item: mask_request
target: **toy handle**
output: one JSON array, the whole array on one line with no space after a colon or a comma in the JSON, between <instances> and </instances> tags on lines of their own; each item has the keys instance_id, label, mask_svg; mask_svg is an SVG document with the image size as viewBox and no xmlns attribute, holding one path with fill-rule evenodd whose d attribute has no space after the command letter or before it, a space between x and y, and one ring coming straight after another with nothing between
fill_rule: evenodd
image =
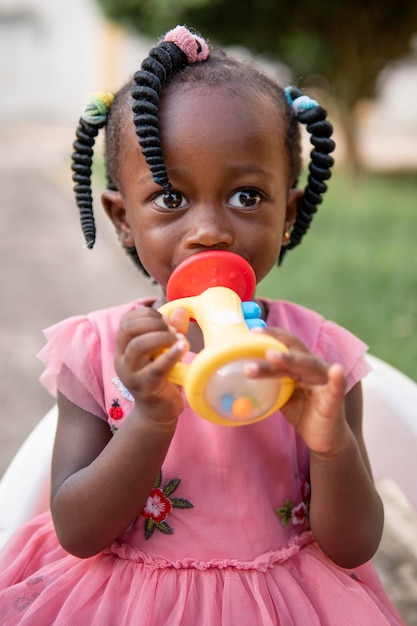
<instances>
[{"instance_id":1,"label":"toy handle","mask_svg":"<svg viewBox=\"0 0 417 626\"><path fill-rule=\"evenodd\" d=\"M190 296L167 302L159 308L159 312L169 317L176 308L181 307L187 310L190 320L197 318L204 328L203 332L205 344L215 345L217 341L223 341L225 331L229 340L232 327L230 323L231 317L234 318L233 335L257 326L266 326L265 322L261 319L259 305L250 301L242 303L233 291L229 294L224 288L214 287L210 290L211 297L204 296L200 301L200 296ZM171 370L168 377L171 382L184 387L189 365L179 362ZM212 320L216 317L218 321L223 316L228 318L229 324L227 329L220 324L214 325ZM227 314L218 311L219 295L224 307L226 307ZM202 312L208 303L210 302L209 313L202 316ZM213 289L216 289L215 295L213 300ZM211 319L209 324L207 319L209 315Z\"/></svg>"},{"instance_id":2,"label":"toy handle","mask_svg":"<svg viewBox=\"0 0 417 626\"><path fill-rule=\"evenodd\" d=\"M243 332L249 332L244 317L240 298L233 290L226 287L216 286L208 289L199 295L181 298L166 303L159 308L159 312L169 317L176 308L181 307L187 310L190 319L196 319L202 331L204 340L204 347L223 345ZM168 378L173 382L184 387L189 365L178 362L169 373Z\"/></svg>"},{"instance_id":3,"label":"toy handle","mask_svg":"<svg viewBox=\"0 0 417 626\"><path fill-rule=\"evenodd\" d=\"M216 286L208 289L199 295L182 298L164 304L159 310L163 314L169 317L175 308L182 307L186 309L189 315L189 319L196 319L202 331L204 339L204 347L219 345L232 337L248 330L242 310L242 304L238 295L231 288Z\"/></svg>"}]
</instances>

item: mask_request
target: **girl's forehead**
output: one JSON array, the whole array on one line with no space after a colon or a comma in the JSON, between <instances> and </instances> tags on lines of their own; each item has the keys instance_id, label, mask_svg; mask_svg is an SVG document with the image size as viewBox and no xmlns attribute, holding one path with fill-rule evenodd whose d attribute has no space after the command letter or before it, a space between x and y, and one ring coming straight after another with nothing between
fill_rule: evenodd
<instances>
[{"instance_id":1,"label":"girl's forehead","mask_svg":"<svg viewBox=\"0 0 417 626\"><path fill-rule=\"evenodd\" d=\"M283 124L277 104L267 94L257 92L242 85L209 85L197 83L190 86L180 84L171 88L161 97L159 116L160 120L161 134L165 130L181 126L183 130L192 130L192 126L204 124L206 126L228 129L231 124L241 128L242 132L254 130L276 133L278 129L282 129Z\"/></svg>"},{"instance_id":2,"label":"girl's forehead","mask_svg":"<svg viewBox=\"0 0 417 626\"><path fill-rule=\"evenodd\" d=\"M183 162L187 162L189 168L196 166L196 160L209 166L242 162L249 163L261 163L274 171L287 165L285 142L285 132L278 105L268 94L260 93L225 85L214 86L198 83L192 85L176 84L164 91L160 101L159 113L160 141L169 175L174 165L179 167ZM142 154L131 118L124 148L123 158L120 164L123 170L135 171L136 175L143 170L145 176L150 172Z\"/></svg>"},{"instance_id":3,"label":"girl's forehead","mask_svg":"<svg viewBox=\"0 0 417 626\"><path fill-rule=\"evenodd\" d=\"M252 111L254 106L267 106L274 109L278 113L276 106L271 97L265 93L243 84L239 83L222 83L218 84L204 83L199 81L189 84L185 83L171 83L161 94L161 109L171 108L181 104L181 102L200 101L215 102L228 108L232 102L235 106L240 103L242 108Z\"/></svg>"}]
</instances>

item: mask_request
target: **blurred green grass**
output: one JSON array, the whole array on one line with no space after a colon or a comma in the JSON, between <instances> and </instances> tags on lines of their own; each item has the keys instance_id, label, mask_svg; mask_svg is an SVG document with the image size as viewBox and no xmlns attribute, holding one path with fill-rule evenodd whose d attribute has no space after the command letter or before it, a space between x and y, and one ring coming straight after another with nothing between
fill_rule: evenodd
<instances>
[{"instance_id":1,"label":"blurred green grass","mask_svg":"<svg viewBox=\"0 0 417 626\"><path fill-rule=\"evenodd\" d=\"M329 188L308 233L300 246L288 253L282 266L272 271L257 288L258 295L290 300L311 308L351 330L368 344L370 351L417 381L417 173L368 174L353 180L337 170L329 182Z\"/></svg>"}]
</instances>

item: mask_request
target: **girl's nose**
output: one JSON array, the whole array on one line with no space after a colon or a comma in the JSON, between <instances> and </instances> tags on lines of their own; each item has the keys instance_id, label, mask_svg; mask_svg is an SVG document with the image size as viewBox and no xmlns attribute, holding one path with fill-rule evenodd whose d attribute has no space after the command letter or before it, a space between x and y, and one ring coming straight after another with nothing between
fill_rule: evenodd
<instances>
[{"instance_id":1,"label":"girl's nose","mask_svg":"<svg viewBox=\"0 0 417 626\"><path fill-rule=\"evenodd\" d=\"M199 210L193 211L190 221L190 226L187 234L186 241L188 246L195 247L199 246L204 248L225 247L232 245L234 238L232 229L229 221L223 210L211 209L206 206L202 206Z\"/></svg>"}]
</instances>

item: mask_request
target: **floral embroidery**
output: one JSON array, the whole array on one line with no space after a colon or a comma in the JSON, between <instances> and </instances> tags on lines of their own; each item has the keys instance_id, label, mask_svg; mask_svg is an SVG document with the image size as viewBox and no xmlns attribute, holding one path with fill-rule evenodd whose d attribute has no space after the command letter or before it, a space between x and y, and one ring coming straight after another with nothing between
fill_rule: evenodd
<instances>
[{"instance_id":1,"label":"floral embroidery","mask_svg":"<svg viewBox=\"0 0 417 626\"><path fill-rule=\"evenodd\" d=\"M119 377L113 377L112 382L122 394L122 396L126 399L131 402L134 402L134 398L127 388L126 388L122 382Z\"/></svg>"},{"instance_id":2,"label":"floral embroidery","mask_svg":"<svg viewBox=\"0 0 417 626\"><path fill-rule=\"evenodd\" d=\"M172 479L165 487L161 488L162 478L162 473L160 472L157 480L149 496L145 505L140 514L145 520L145 538L149 539L156 529L165 534L173 534L173 530L167 522L167 518L173 508L184 509L189 509L194 507L188 500L181 498L169 498L175 492L182 479Z\"/></svg>"},{"instance_id":3,"label":"floral embroidery","mask_svg":"<svg viewBox=\"0 0 417 626\"><path fill-rule=\"evenodd\" d=\"M172 507L171 501L165 497L163 491L158 488L154 488L151 492L148 498L145 506L141 513L143 517L154 520L158 524L159 524L165 521L171 511Z\"/></svg>"},{"instance_id":4,"label":"floral embroidery","mask_svg":"<svg viewBox=\"0 0 417 626\"><path fill-rule=\"evenodd\" d=\"M284 506L275 509L276 514L280 517L282 526L285 527L290 523L295 526L304 524L309 518L309 509L311 489L310 484L307 480L303 480L300 488L301 502L295 505L291 499L286 499Z\"/></svg>"}]
</instances>

